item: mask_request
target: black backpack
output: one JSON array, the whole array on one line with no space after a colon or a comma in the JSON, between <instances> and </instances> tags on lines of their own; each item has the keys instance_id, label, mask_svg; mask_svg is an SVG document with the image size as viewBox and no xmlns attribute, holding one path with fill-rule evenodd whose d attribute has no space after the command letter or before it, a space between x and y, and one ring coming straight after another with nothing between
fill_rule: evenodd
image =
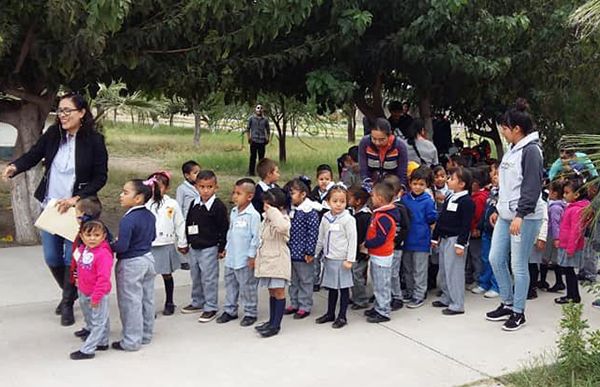
<instances>
[{"instance_id":1,"label":"black backpack","mask_svg":"<svg viewBox=\"0 0 600 387\"><path fill-rule=\"evenodd\" d=\"M395 250L401 249L410 229L410 212L407 206L400 202L399 200L394 203L400 214L400 220L396 224L396 233L394 241Z\"/></svg>"}]
</instances>

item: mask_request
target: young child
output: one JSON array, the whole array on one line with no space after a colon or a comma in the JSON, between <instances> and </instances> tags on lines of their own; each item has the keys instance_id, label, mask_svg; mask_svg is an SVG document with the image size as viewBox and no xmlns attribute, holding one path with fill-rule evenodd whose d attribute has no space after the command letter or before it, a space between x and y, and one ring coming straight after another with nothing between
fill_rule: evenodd
<instances>
[{"instance_id":1,"label":"young child","mask_svg":"<svg viewBox=\"0 0 600 387\"><path fill-rule=\"evenodd\" d=\"M348 191L348 203L353 213L356 222L357 240L356 262L352 266L353 281L352 294L352 299L353 303L350 309L357 310L368 308L369 297L367 293L367 282L369 255L367 250L364 246L368 227L370 222L371 212L367 204L369 200L370 196L366 189L359 185L352 185Z\"/></svg>"},{"instance_id":2,"label":"young child","mask_svg":"<svg viewBox=\"0 0 600 387\"><path fill-rule=\"evenodd\" d=\"M106 233L104 224L97 220L90 220L83 224L79 234L83 243L77 247L74 253L78 276L79 301L87 329L86 335L81 337L85 342L79 350L70 354L70 358L74 360L89 359L94 358L96 350L108 350L109 330L110 330L108 296L111 289L111 274L113 258L113 254L106 239Z\"/></svg>"},{"instance_id":3,"label":"young child","mask_svg":"<svg viewBox=\"0 0 600 387\"><path fill-rule=\"evenodd\" d=\"M393 203L394 195L394 189L390 184L383 182L374 185L372 195L372 204L374 209L364 245L368 250L371 267L371 274L375 298L375 307L366 311L367 321L371 323L385 322L390 320L391 288L391 271L394 249L394 241L396 234L396 224L400 221L398 211Z\"/></svg>"},{"instance_id":4,"label":"young child","mask_svg":"<svg viewBox=\"0 0 600 387\"><path fill-rule=\"evenodd\" d=\"M195 186L200 195L191 205L186 221L187 240L191 247L190 268L192 283L191 303L182 309L182 313L201 313L197 322L205 323L215 319L218 309L218 289L219 267L218 259L223 257L226 243L226 237L229 224L227 209L224 203L216 197L218 186L217 178L212 170L203 170L198 174Z\"/></svg>"},{"instance_id":5,"label":"young child","mask_svg":"<svg viewBox=\"0 0 600 387\"><path fill-rule=\"evenodd\" d=\"M240 298L244 308L244 317L239 324L244 327L251 326L256 322L258 297L257 292L258 281L254 274L254 262L260 239L260 215L254 208L251 203L255 190L254 180L247 178L242 178L235 183L232 196L232 200L235 205L230 214L229 229L227 233L227 242L225 250L225 272L224 279L226 291L226 298L223 314L217 318L217 323L226 323L238 317L238 298Z\"/></svg>"},{"instance_id":6,"label":"young child","mask_svg":"<svg viewBox=\"0 0 600 387\"><path fill-rule=\"evenodd\" d=\"M176 307L173 300L174 284L172 273L180 267L180 261L177 253L185 254L189 251L185 231L185 219L177 201L171 198L166 194L169 188L170 182L170 173L163 171L153 173L147 178L155 183L158 187L153 196L146 204L146 208L152 212L156 219L156 237L152 244L152 254L154 258L154 267L156 273L162 275L166 295L163 313L166 316L173 315Z\"/></svg>"},{"instance_id":7,"label":"young child","mask_svg":"<svg viewBox=\"0 0 600 387\"><path fill-rule=\"evenodd\" d=\"M258 163L256 169L257 173L261 180L259 182L256 186L255 193L252 202L253 207L261 214L261 219L264 211L263 206L263 196L269 189L277 187L277 181L279 180L280 176L279 168L275 161L267 158L263 158Z\"/></svg>"},{"instance_id":8,"label":"young child","mask_svg":"<svg viewBox=\"0 0 600 387\"><path fill-rule=\"evenodd\" d=\"M291 221L290 239L288 243L290 251L292 263L291 283L288 290L290 298L290 306L285 310L285 315L294 314L294 319L302 319L310 315L313 303L313 283L314 271L313 264L319 231L319 215L315 208L314 203L308 198L309 188L301 179L297 178L290 181L288 185L291 197L291 209L289 213Z\"/></svg>"},{"instance_id":9,"label":"young child","mask_svg":"<svg viewBox=\"0 0 600 387\"><path fill-rule=\"evenodd\" d=\"M346 210L347 200L347 191L344 187L337 185L330 188L326 199L330 209L323 217L320 225L316 253L323 252L323 263L324 269L322 286L328 289L328 305L327 312L316 320L317 325L333 321L332 327L336 329L344 327L347 323L346 313L349 302L349 290L353 285L352 273L351 269L356 259L357 237L356 223L354 217ZM339 292L340 298L340 304L339 315L335 318L335 311Z\"/></svg>"},{"instance_id":10,"label":"young child","mask_svg":"<svg viewBox=\"0 0 600 387\"><path fill-rule=\"evenodd\" d=\"M320 219L322 218L325 213L329 210L327 202L325 199L330 189L334 186L332 169L328 164L322 164L317 167L316 177L317 175L317 184L310 195L310 200L323 205L319 211ZM320 289L322 270L322 257L318 255L315 257L313 265L314 269L314 282L313 291L318 292Z\"/></svg>"},{"instance_id":11,"label":"young child","mask_svg":"<svg viewBox=\"0 0 600 387\"><path fill-rule=\"evenodd\" d=\"M196 178L201 169L199 164L192 160L190 160L182 164L182 171L184 178L184 182L177 187L176 194L176 200L180 207L184 221L187 217L187 214L192 202L198 197L198 193L194 186L195 184ZM189 260L187 256L188 255L180 254L181 268L184 270L189 270Z\"/></svg>"},{"instance_id":12,"label":"young child","mask_svg":"<svg viewBox=\"0 0 600 387\"><path fill-rule=\"evenodd\" d=\"M436 165L432 170L434 178L433 183L434 183L433 190L436 203L443 204L443 202L451 192L449 190L447 184L447 180L448 180L446 171L442 165Z\"/></svg>"},{"instance_id":13,"label":"young child","mask_svg":"<svg viewBox=\"0 0 600 387\"><path fill-rule=\"evenodd\" d=\"M145 206L158 188L153 181L134 179L124 184L120 197L120 205L128 210L120 221L118 239L110 246L117 256L116 273L117 300L122 324L122 339L112 343L112 349L132 351L139 350L142 344L149 344L152 340L155 315L154 302L154 280L156 274L154 268L154 259L151 252L152 242L156 236L156 220L154 216Z\"/></svg>"},{"instance_id":14,"label":"young child","mask_svg":"<svg viewBox=\"0 0 600 387\"><path fill-rule=\"evenodd\" d=\"M358 160L358 146L353 146L348 149L348 157L345 159L344 164L345 168L341 176L341 180L348 188L355 184L360 184L361 180L360 175L360 170Z\"/></svg>"},{"instance_id":15,"label":"young child","mask_svg":"<svg viewBox=\"0 0 600 387\"><path fill-rule=\"evenodd\" d=\"M432 246L439 246L439 258L440 272L442 281L440 285L442 292L441 299L433 302L434 307L444 308L442 312L445 315L456 315L464 313L465 271L466 251L469 238L471 220L474 214L475 206L469 194L472 186L472 175L466 168L458 167L452 174L447 186L453 193L445 202L435 227L432 238Z\"/></svg>"},{"instance_id":16,"label":"young child","mask_svg":"<svg viewBox=\"0 0 600 387\"><path fill-rule=\"evenodd\" d=\"M407 280L407 292L413 296L406 307L413 309L422 307L427 290L427 283L429 256L431 248L431 229L437 218L437 213L434 201L426 191L432 181L432 170L426 166L422 166L411 173L409 180L410 192L402 197L402 202L408 209L410 216L410 230L402 247L402 261L408 264L404 266L413 270L404 273Z\"/></svg>"},{"instance_id":17,"label":"young child","mask_svg":"<svg viewBox=\"0 0 600 387\"><path fill-rule=\"evenodd\" d=\"M580 267L584 245L584 210L590 205L584 185L583 180L575 177L568 180L564 187L564 199L568 204L566 208L562 219L560 225L558 247L558 253L559 265L566 281L566 296L560 297L553 300L558 304L564 304L570 302L579 303L581 300L579 292L577 276L574 269Z\"/></svg>"},{"instance_id":18,"label":"young child","mask_svg":"<svg viewBox=\"0 0 600 387\"><path fill-rule=\"evenodd\" d=\"M490 173L491 187L490 192L486 201L486 205L478 227L481 234L481 261L482 263L481 274L478 280L479 287L485 290L483 294L485 298L497 298L499 295L499 288L489 259L492 235L494 227L491 222L492 214L496 213L496 205L498 198L498 172L497 168L490 168Z\"/></svg>"},{"instance_id":19,"label":"young child","mask_svg":"<svg viewBox=\"0 0 600 387\"><path fill-rule=\"evenodd\" d=\"M533 250L529 258L528 270L530 278L527 297L527 300L537 299L537 289L539 273L539 266L542 262L542 258L546 247L548 224L548 214L546 201L542 201L542 205L544 214L536 242L535 242Z\"/></svg>"},{"instance_id":20,"label":"young child","mask_svg":"<svg viewBox=\"0 0 600 387\"><path fill-rule=\"evenodd\" d=\"M471 198L475 205L475 210L473 218L471 221L471 236L469 242L469 247L467 252L466 271L466 283L471 286L471 292L475 294L483 294L488 290L481 286L477 283L482 271L482 242L479 225L484 213L487 200L489 196L489 186L490 182L489 169L488 165L476 167L471 169L473 180L471 191Z\"/></svg>"},{"instance_id":21,"label":"young child","mask_svg":"<svg viewBox=\"0 0 600 387\"><path fill-rule=\"evenodd\" d=\"M563 198L564 184L564 180L554 180L549 184L548 221L548 229L545 255L541 269L541 279L539 288L555 293L563 291L565 287L562 277L561 267L558 264L558 250L560 225L566 207L566 203ZM553 267L555 274L555 284L550 287L546 280L546 273L549 267ZM544 262L547 268L544 271Z\"/></svg>"},{"instance_id":22,"label":"young child","mask_svg":"<svg viewBox=\"0 0 600 387\"><path fill-rule=\"evenodd\" d=\"M264 193L264 217L261 234L261 243L257 253L255 274L259 281L259 286L269 288L270 317L268 321L254 327L262 337L271 337L279 333L281 326L281 322L285 309L285 286L291 276L291 262L289 248L287 244L289 240L291 224L288 216L285 212L286 200L285 192L278 188L273 188Z\"/></svg>"}]
</instances>

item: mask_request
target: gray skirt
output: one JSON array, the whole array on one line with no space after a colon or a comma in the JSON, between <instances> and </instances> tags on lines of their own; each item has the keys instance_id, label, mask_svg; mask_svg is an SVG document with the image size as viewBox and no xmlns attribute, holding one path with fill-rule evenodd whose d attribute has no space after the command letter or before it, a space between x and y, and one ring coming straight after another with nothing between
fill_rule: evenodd
<instances>
[{"instance_id":1,"label":"gray skirt","mask_svg":"<svg viewBox=\"0 0 600 387\"><path fill-rule=\"evenodd\" d=\"M558 251L558 262L559 266L564 267L569 267L580 268L581 264L583 252L578 250L572 257L567 257L567 253L566 250L559 248Z\"/></svg>"},{"instance_id":2,"label":"gray skirt","mask_svg":"<svg viewBox=\"0 0 600 387\"><path fill-rule=\"evenodd\" d=\"M324 268L321 286L330 289L341 289L353 287L353 279L352 270L348 270L342 267L344 260L336 260L327 258L323 258L323 264Z\"/></svg>"},{"instance_id":3,"label":"gray skirt","mask_svg":"<svg viewBox=\"0 0 600 387\"><path fill-rule=\"evenodd\" d=\"M175 247L172 243L171 245L157 246L152 246L152 254L154 257L154 267L157 274L170 274L177 270L180 266L180 262L178 253Z\"/></svg>"},{"instance_id":4,"label":"gray skirt","mask_svg":"<svg viewBox=\"0 0 600 387\"><path fill-rule=\"evenodd\" d=\"M552 263L553 264L557 264L558 262L558 249L554 247L553 241L552 240L546 243L546 248L544 256L542 260L542 263L548 264Z\"/></svg>"},{"instance_id":5,"label":"gray skirt","mask_svg":"<svg viewBox=\"0 0 600 387\"><path fill-rule=\"evenodd\" d=\"M542 263L545 250L539 250L535 245L530 256L529 263L536 264L540 264Z\"/></svg>"},{"instance_id":6,"label":"gray skirt","mask_svg":"<svg viewBox=\"0 0 600 387\"><path fill-rule=\"evenodd\" d=\"M285 288L285 287L288 283L288 281L284 279L280 278L266 277L263 277L259 278L259 286L261 287L265 287L269 289L280 288Z\"/></svg>"}]
</instances>

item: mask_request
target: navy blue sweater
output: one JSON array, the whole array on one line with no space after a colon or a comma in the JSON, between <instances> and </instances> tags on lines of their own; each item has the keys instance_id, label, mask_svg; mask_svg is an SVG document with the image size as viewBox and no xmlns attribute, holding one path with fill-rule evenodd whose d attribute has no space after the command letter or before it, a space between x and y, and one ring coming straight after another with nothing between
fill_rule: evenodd
<instances>
[{"instance_id":1,"label":"navy blue sweater","mask_svg":"<svg viewBox=\"0 0 600 387\"><path fill-rule=\"evenodd\" d=\"M470 235L470 227L472 219L474 215L475 206L469 194L457 198L454 202L456 206L453 210L449 210L448 206L453 197L451 196L445 200L442 211L437 222L431 239L436 242L440 238L458 237L455 244L466 247L468 243Z\"/></svg>"},{"instance_id":2,"label":"navy blue sweater","mask_svg":"<svg viewBox=\"0 0 600 387\"><path fill-rule=\"evenodd\" d=\"M111 244L111 248L117 255L117 259L127 259L141 256L151 251L152 243L156 235L155 225L156 221L154 215L143 206L134 208L123 217L120 222L119 227L118 239Z\"/></svg>"}]
</instances>

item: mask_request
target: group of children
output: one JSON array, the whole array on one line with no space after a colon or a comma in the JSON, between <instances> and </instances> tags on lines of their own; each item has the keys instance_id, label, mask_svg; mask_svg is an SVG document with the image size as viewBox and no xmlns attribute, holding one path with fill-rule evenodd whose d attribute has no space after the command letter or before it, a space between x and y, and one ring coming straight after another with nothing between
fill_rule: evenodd
<instances>
[{"instance_id":1,"label":"group of children","mask_svg":"<svg viewBox=\"0 0 600 387\"><path fill-rule=\"evenodd\" d=\"M130 180L123 187L119 202L127 210L120 223L118 236L114 240L100 219L101 206L96 198L81 199L76 207L81 226L80 235L74 245L74 274L79 288L81 308L85 317L85 327L74 334L85 341L80 350L71 354L72 359L93 358L95 351L109 349L108 295L111 289L110 276L115 252L117 300L123 327L121 340L112 343L113 349L135 351L152 340L154 318L154 280L156 274L162 274L166 294L163 315L172 315L176 308L173 298L173 272L179 268L189 269L192 281L191 302L180 310L185 314L199 313L198 321L224 323L238 319L241 305L244 313L239 325L246 327L256 324L258 313L258 287L269 289L269 320L254 327L263 338L279 334L283 315L293 315L293 319L304 319L313 312L313 293L324 287L328 292L327 311L314 322L342 329L347 323L347 309L363 310L367 321L373 323L389 321L393 310L422 307L430 289L439 288L438 299L431 304L449 316L464 314L465 282L473 283L472 292L490 298L498 297L498 288L489 259L498 187L498 163L474 168L451 165L434 167L420 166L410 171L408 187L404 187L397 176L389 175L373 186L358 183L352 150L342 161L340 177L355 184L335 183L333 169L326 164L318 166L314 190L308 177L293 178L281 189L277 184L280 176L277 164L269 159L262 159L257 166L260 182L245 177L235 182L231 198L234 207L230 210L217 196L218 180L213 171L201 169L194 161L183 163L182 170L185 180L177 189L176 200L167 196L171 175L162 171L154 173L145 180ZM542 228L530 266L531 281L530 296L534 299L536 287L556 292L564 289L562 275L566 278L567 295L556 299L557 303L580 302L575 268L579 267L584 243L582 224L592 190L584 188L582 179L571 178L553 181L549 186L548 220ZM219 260L223 260L226 295L222 313L218 316ZM553 266L556 273L556 284L550 287L546 281L546 274ZM367 285L369 272L373 296ZM287 301L285 290L289 285Z\"/></svg>"}]
</instances>

